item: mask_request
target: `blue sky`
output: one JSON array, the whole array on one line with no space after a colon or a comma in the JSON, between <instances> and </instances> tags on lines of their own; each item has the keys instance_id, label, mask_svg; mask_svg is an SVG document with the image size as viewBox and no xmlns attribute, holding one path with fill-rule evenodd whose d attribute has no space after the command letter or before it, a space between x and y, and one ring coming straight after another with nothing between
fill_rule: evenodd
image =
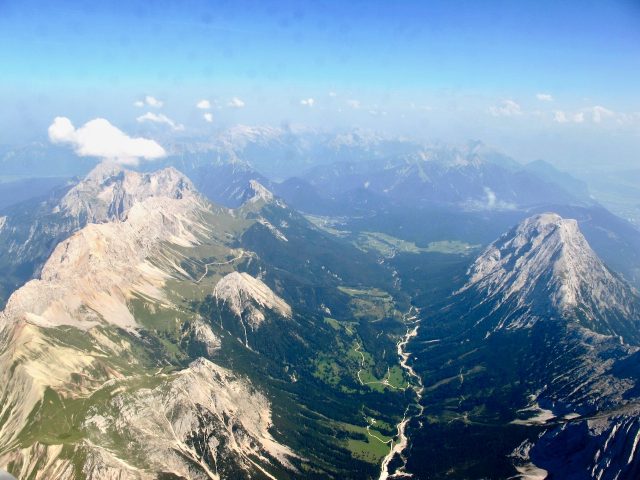
<instances>
[{"instance_id":1,"label":"blue sky","mask_svg":"<svg viewBox=\"0 0 640 480\"><path fill-rule=\"evenodd\" d=\"M640 1L631 1L414 1L245 2L241 1L99 2L0 0L0 117L0 144L43 136L54 115L66 115L79 124L101 115L129 130L143 127L136 119L148 111L166 117L193 134L230 123L295 123L340 127L355 125L449 141L480 138L523 156L558 157L591 155L591 163L602 162L608 154L624 164L633 165L640 134ZM148 94L163 101L162 108L134 107L133 103ZM210 99L212 122L203 121L204 112L194 107L199 99ZM233 97L242 100L244 108L229 107Z\"/></svg>"}]
</instances>

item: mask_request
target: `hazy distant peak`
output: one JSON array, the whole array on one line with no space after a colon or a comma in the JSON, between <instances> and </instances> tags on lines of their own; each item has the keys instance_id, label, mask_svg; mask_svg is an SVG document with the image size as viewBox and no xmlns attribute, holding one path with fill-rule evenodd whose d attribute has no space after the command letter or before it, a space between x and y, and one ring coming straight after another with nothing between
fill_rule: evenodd
<instances>
[{"instance_id":1,"label":"hazy distant peak","mask_svg":"<svg viewBox=\"0 0 640 480\"><path fill-rule=\"evenodd\" d=\"M487 164L494 164L509 169L516 169L522 167L519 163L501 152L478 141L471 141L466 144L460 146L444 144L439 144L426 146L421 146L416 143L416 148L412 151L403 157L406 163L418 163L431 162L446 168L473 167L479 168Z\"/></svg>"},{"instance_id":2,"label":"hazy distant peak","mask_svg":"<svg viewBox=\"0 0 640 480\"><path fill-rule=\"evenodd\" d=\"M270 191L256 180L250 180L249 184L250 188L254 195L251 197L250 201L255 202L261 200L268 202L272 201L274 197L271 191Z\"/></svg>"},{"instance_id":3,"label":"hazy distant peak","mask_svg":"<svg viewBox=\"0 0 640 480\"><path fill-rule=\"evenodd\" d=\"M284 132L280 128L268 126L258 126L236 125L222 132L220 139L223 142L234 148L241 148L250 143L262 143L274 140L282 136Z\"/></svg>"},{"instance_id":4,"label":"hazy distant peak","mask_svg":"<svg viewBox=\"0 0 640 480\"><path fill-rule=\"evenodd\" d=\"M242 199L242 204L254 204L260 202L269 203L273 202L275 198L272 192L255 179L250 179L248 185L242 194L241 201Z\"/></svg>"},{"instance_id":5,"label":"hazy distant peak","mask_svg":"<svg viewBox=\"0 0 640 480\"><path fill-rule=\"evenodd\" d=\"M97 182L99 183L104 181L108 178L113 177L122 173L126 170L121 164L110 160L106 160L97 164L86 176L83 180L85 182Z\"/></svg>"}]
</instances>

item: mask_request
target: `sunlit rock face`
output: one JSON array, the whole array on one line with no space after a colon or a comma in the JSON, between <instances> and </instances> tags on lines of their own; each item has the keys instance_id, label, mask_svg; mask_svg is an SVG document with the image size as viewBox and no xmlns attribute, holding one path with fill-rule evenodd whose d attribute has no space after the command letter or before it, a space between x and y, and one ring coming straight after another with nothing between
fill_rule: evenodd
<instances>
[{"instance_id":1,"label":"sunlit rock face","mask_svg":"<svg viewBox=\"0 0 640 480\"><path fill-rule=\"evenodd\" d=\"M233 272L222 278L217 284L213 292L214 298L220 303L228 306L231 311L239 317L246 317L252 329L257 329L265 319L263 309L271 310L284 317L290 318L292 313L291 308L283 299L279 297L261 280L253 277L247 273Z\"/></svg>"},{"instance_id":2,"label":"sunlit rock face","mask_svg":"<svg viewBox=\"0 0 640 480\"><path fill-rule=\"evenodd\" d=\"M599 333L620 336L634 342L640 341L640 332L636 321L638 317L637 305L628 300L635 297L628 285L609 270L591 248L579 229L576 220L564 219L555 213L547 213L528 218L490 245L469 269L469 280L460 292L475 291L481 303L492 304L492 312L507 308L511 314L502 316L499 323L493 327L510 329L528 327L545 318L557 316L570 318Z\"/></svg>"},{"instance_id":3,"label":"sunlit rock face","mask_svg":"<svg viewBox=\"0 0 640 480\"><path fill-rule=\"evenodd\" d=\"M156 349L162 352L154 330L140 322L131 303L142 304L152 320L159 310L169 312L181 310L167 294L167 281L195 283L181 263L185 252L198 247L212 235L213 226L206 222L214 208L197 194L188 180L173 168L145 175L102 164L65 195L58 209L66 215L84 217L89 223L59 244L41 269L41 275L13 292L0 318L0 467L18 473L18 478L57 479L88 479L157 478L158 474L197 479L268 476L266 468L295 469L289 460L296 454L271 436L271 406L267 398L246 379L202 357L181 368L172 368L170 373L161 373L163 367L152 369ZM233 308L247 309L246 302L290 316L291 308L259 280L238 272L220 286ZM200 345L207 356L216 355L222 342L203 319L194 314L184 325L185 341ZM57 439L56 412L74 408L73 439ZM250 318L259 319L259 309Z\"/></svg>"},{"instance_id":4,"label":"sunlit rock face","mask_svg":"<svg viewBox=\"0 0 640 480\"><path fill-rule=\"evenodd\" d=\"M126 170L116 163L104 162L98 165L89 173L87 177L75 186L62 198L58 209L68 215L85 218L87 222L96 223L125 218L130 208L135 204L150 198L181 199L189 197L194 198L198 195L189 179L172 167L151 173L142 173Z\"/></svg>"}]
</instances>

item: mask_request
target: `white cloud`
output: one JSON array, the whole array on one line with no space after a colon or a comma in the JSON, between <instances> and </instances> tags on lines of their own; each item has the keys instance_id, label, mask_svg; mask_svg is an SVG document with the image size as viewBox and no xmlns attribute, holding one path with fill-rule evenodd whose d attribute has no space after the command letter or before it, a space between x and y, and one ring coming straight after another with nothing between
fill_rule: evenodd
<instances>
[{"instance_id":1,"label":"white cloud","mask_svg":"<svg viewBox=\"0 0 640 480\"><path fill-rule=\"evenodd\" d=\"M133 105L140 108L146 106L144 105L155 108L159 108L163 106L163 102L152 96L148 95L141 100L138 100L133 103Z\"/></svg>"},{"instance_id":2,"label":"white cloud","mask_svg":"<svg viewBox=\"0 0 640 480\"><path fill-rule=\"evenodd\" d=\"M559 110L554 112L554 121L558 122L559 123L566 123L570 121L564 111L559 111Z\"/></svg>"},{"instance_id":3,"label":"white cloud","mask_svg":"<svg viewBox=\"0 0 640 480\"><path fill-rule=\"evenodd\" d=\"M206 122L211 123L213 122L213 114L209 112L203 114L203 118Z\"/></svg>"},{"instance_id":4,"label":"white cloud","mask_svg":"<svg viewBox=\"0 0 640 480\"><path fill-rule=\"evenodd\" d=\"M72 139L76 132L76 130L71 121L66 117L56 117L48 129L49 140L53 143L63 143L68 142Z\"/></svg>"},{"instance_id":5,"label":"white cloud","mask_svg":"<svg viewBox=\"0 0 640 480\"><path fill-rule=\"evenodd\" d=\"M633 123L639 120L640 120L640 112L633 112L625 113L619 112L615 114L617 123L622 125L627 124Z\"/></svg>"},{"instance_id":6,"label":"white cloud","mask_svg":"<svg viewBox=\"0 0 640 480\"><path fill-rule=\"evenodd\" d=\"M553 101L553 97L551 94L547 93L537 93L536 96L537 99L541 101L549 102Z\"/></svg>"},{"instance_id":7,"label":"white cloud","mask_svg":"<svg viewBox=\"0 0 640 480\"><path fill-rule=\"evenodd\" d=\"M488 187L484 187L484 191L486 196L487 202L487 208L491 209L495 208L497 200L497 197L494 191Z\"/></svg>"},{"instance_id":8,"label":"white cloud","mask_svg":"<svg viewBox=\"0 0 640 480\"><path fill-rule=\"evenodd\" d=\"M559 110L554 112L554 120L558 123L583 123L585 119L584 112L569 113Z\"/></svg>"},{"instance_id":9,"label":"white cloud","mask_svg":"<svg viewBox=\"0 0 640 480\"><path fill-rule=\"evenodd\" d=\"M346 102L348 106L354 109L359 109L361 105L360 101L359 100L351 99L352 100L347 100L347 102Z\"/></svg>"},{"instance_id":10,"label":"white cloud","mask_svg":"<svg viewBox=\"0 0 640 480\"><path fill-rule=\"evenodd\" d=\"M196 105L196 108L200 109L207 110L211 108L211 104L209 100L205 99L201 99L203 100L198 101Z\"/></svg>"},{"instance_id":11,"label":"white cloud","mask_svg":"<svg viewBox=\"0 0 640 480\"><path fill-rule=\"evenodd\" d=\"M137 122L141 123L145 122L149 122L161 124L166 124L174 130L179 131L184 130L184 126L175 122L164 114L159 114L148 112L136 118Z\"/></svg>"},{"instance_id":12,"label":"white cloud","mask_svg":"<svg viewBox=\"0 0 640 480\"><path fill-rule=\"evenodd\" d=\"M502 116L509 117L522 115L522 110L519 104L512 100L508 99L501 102L500 106L493 106L489 108L490 114L497 117Z\"/></svg>"},{"instance_id":13,"label":"white cloud","mask_svg":"<svg viewBox=\"0 0 640 480\"><path fill-rule=\"evenodd\" d=\"M145 98L145 103L149 106L156 108L159 108L163 106L163 102L159 100L152 96L147 95Z\"/></svg>"},{"instance_id":14,"label":"white cloud","mask_svg":"<svg viewBox=\"0 0 640 480\"><path fill-rule=\"evenodd\" d=\"M584 123L589 119L594 123L601 123L604 119L618 116L620 118L616 113L602 106L595 106L584 108L574 113L569 113L561 111L554 111L554 120L559 123Z\"/></svg>"},{"instance_id":15,"label":"white cloud","mask_svg":"<svg viewBox=\"0 0 640 480\"><path fill-rule=\"evenodd\" d=\"M304 99L300 101L300 104L304 106L313 107L315 103L315 100L312 98L307 98L309 99Z\"/></svg>"},{"instance_id":16,"label":"white cloud","mask_svg":"<svg viewBox=\"0 0 640 480\"><path fill-rule=\"evenodd\" d=\"M115 161L119 163L133 165L137 164L140 159L151 160L163 157L167 154L162 146L153 140L137 137L131 137L113 125L108 120L101 118L97 118L88 122L81 127L76 129L67 117L56 117L48 129L49 138L52 143L70 145L77 155L95 157Z\"/></svg>"},{"instance_id":17,"label":"white cloud","mask_svg":"<svg viewBox=\"0 0 640 480\"><path fill-rule=\"evenodd\" d=\"M614 116L614 112L604 107L600 106L595 106L588 109L591 113L593 122L597 123L601 123L601 121L605 118Z\"/></svg>"},{"instance_id":18,"label":"white cloud","mask_svg":"<svg viewBox=\"0 0 640 480\"><path fill-rule=\"evenodd\" d=\"M584 114L584 112L580 112L573 114L571 118L572 118L573 122L578 123L583 123L585 119Z\"/></svg>"},{"instance_id":19,"label":"white cloud","mask_svg":"<svg viewBox=\"0 0 640 480\"><path fill-rule=\"evenodd\" d=\"M337 93L333 91L330 91L328 94L329 97L337 97Z\"/></svg>"},{"instance_id":20,"label":"white cloud","mask_svg":"<svg viewBox=\"0 0 640 480\"><path fill-rule=\"evenodd\" d=\"M233 97L228 103L227 105L232 108L241 108L245 107L245 102L237 97Z\"/></svg>"}]
</instances>

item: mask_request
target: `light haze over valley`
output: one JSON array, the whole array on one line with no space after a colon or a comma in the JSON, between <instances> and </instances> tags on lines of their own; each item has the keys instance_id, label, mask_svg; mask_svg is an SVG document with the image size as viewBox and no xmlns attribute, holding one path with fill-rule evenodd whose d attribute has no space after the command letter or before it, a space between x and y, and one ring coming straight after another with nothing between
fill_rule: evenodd
<instances>
[{"instance_id":1,"label":"light haze over valley","mask_svg":"<svg viewBox=\"0 0 640 480\"><path fill-rule=\"evenodd\" d=\"M637 1L535 2L405 1L298 2L276 1L43 2L0 1L0 468L0 480L401 479L636 479L640 474L640 11Z\"/></svg>"}]
</instances>

